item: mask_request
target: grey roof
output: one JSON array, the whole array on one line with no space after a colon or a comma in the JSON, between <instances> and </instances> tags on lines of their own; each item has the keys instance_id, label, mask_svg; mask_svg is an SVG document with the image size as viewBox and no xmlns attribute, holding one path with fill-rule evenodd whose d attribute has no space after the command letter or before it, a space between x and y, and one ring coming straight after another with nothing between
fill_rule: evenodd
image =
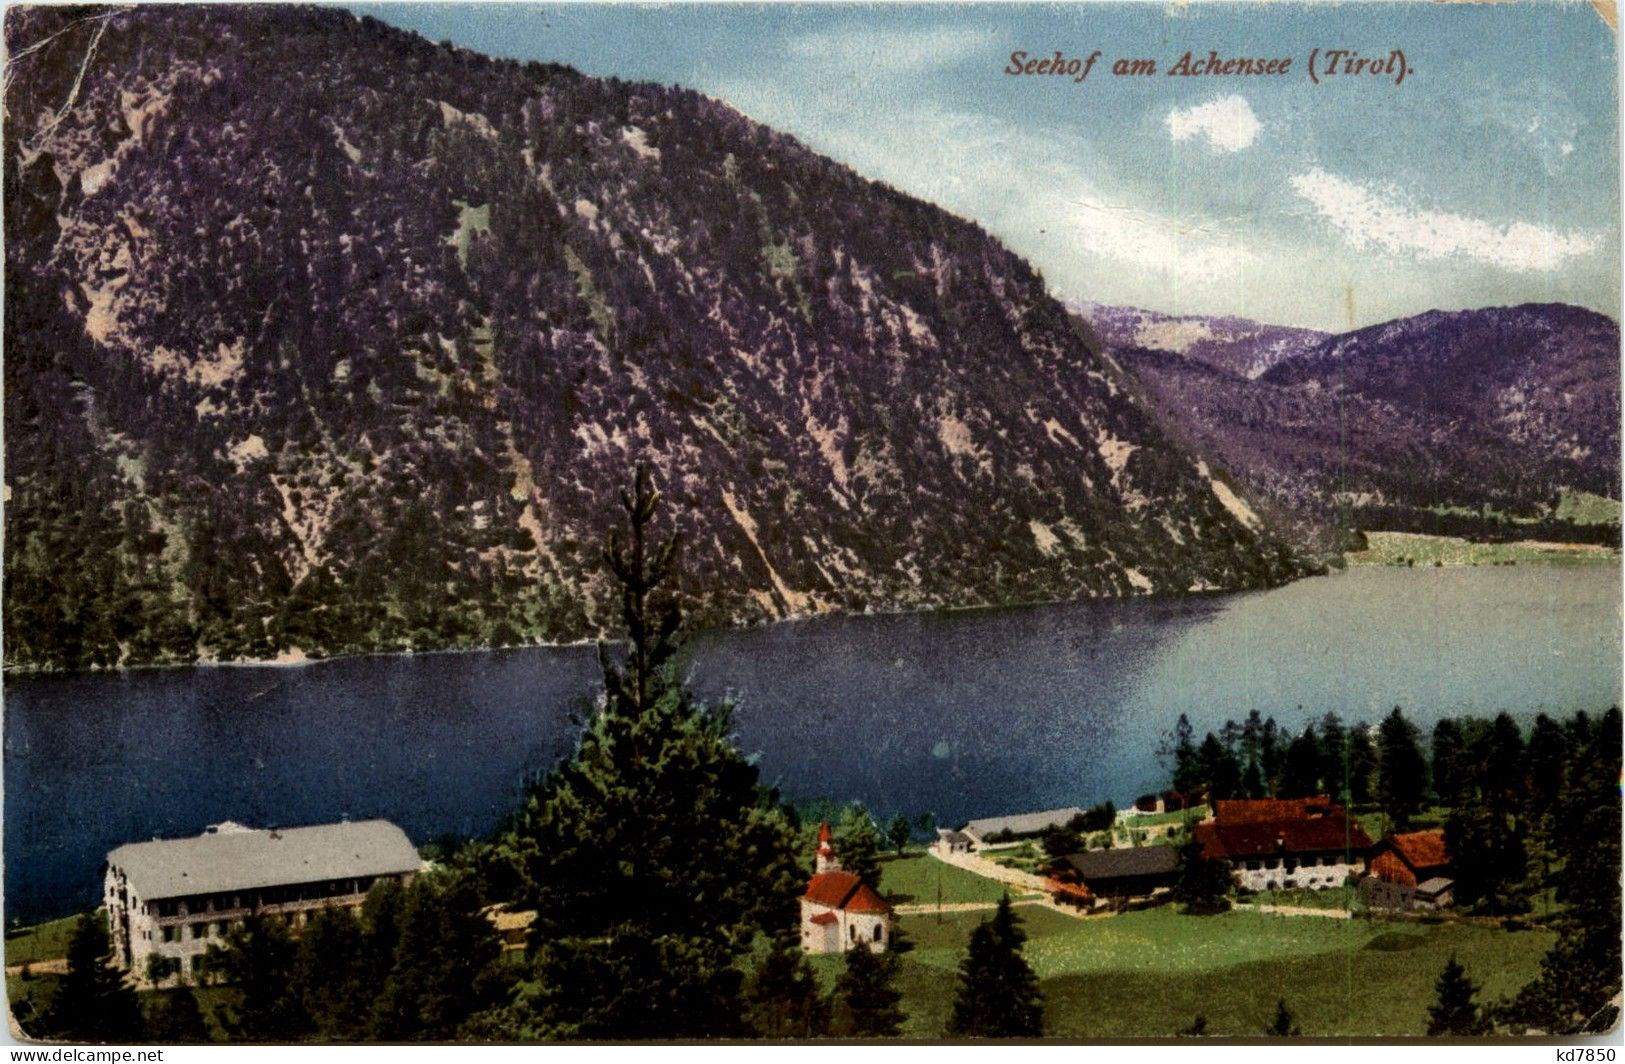
<instances>
[{"instance_id":1,"label":"grey roof","mask_svg":"<svg viewBox=\"0 0 1625 1064\"><path fill-rule=\"evenodd\" d=\"M1175 847L1162 845L1097 850L1069 855L1065 858L1085 881L1172 873L1177 869L1178 853Z\"/></svg>"},{"instance_id":2,"label":"grey roof","mask_svg":"<svg viewBox=\"0 0 1625 1064\"><path fill-rule=\"evenodd\" d=\"M1075 817L1084 815L1084 811L1076 807L1063 808L1001 817L985 818L971 821L959 830L984 839L1007 830L1016 835L1037 834L1053 826L1064 826Z\"/></svg>"},{"instance_id":3,"label":"grey roof","mask_svg":"<svg viewBox=\"0 0 1625 1064\"><path fill-rule=\"evenodd\" d=\"M938 829L939 840L952 844L968 844L973 840L961 831L956 830Z\"/></svg>"},{"instance_id":4,"label":"grey roof","mask_svg":"<svg viewBox=\"0 0 1625 1064\"><path fill-rule=\"evenodd\" d=\"M1453 886L1453 880L1442 877L1433 877L1418 885L1417 892L1423 894L1436 895Z\"/></svg>"},{"instance_id":5,"label":"grey roof","mask_svg":"<svg viewBox=\"0 0 1625 1064\"><path fill-rule=\"evenodd\" d=\"M108 853L108 866L125 873L134 892L145 900L418 871L423 863L403 830L386 820L372 820L273 830L252 830L228 823L196 837L125 844Z\"/></svg>"}]
</instances>

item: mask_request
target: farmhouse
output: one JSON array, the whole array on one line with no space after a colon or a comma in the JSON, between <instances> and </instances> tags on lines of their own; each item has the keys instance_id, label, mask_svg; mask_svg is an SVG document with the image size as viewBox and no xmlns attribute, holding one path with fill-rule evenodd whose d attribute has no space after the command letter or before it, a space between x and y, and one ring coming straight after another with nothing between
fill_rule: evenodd
<instances>
[{"instance_id":1,"label":"farmhouse","mask_svg":"<svg viewBox=\"0 0 1625 1064\"><path fill-rule=\"evenodd\" d=\"M1408 910L1447 908L1453 901L1452 868L1442 829L1389 835L1376 846L1369 863L1367 877L1361 881L1362 892L1371 908Z\"/></svg>"},{"instance_id":2,"label":"farmhouse","mask_svg":"<svg viewBox=\"0 0 1625 1064\"><path fill-rule=\"evenodd\" d=\"M971 850L978 850L1023 838L1036 837L1053 828L1064 828L1075 819L1085 815L1083 810L1076 806L1035 812L973 820L958 830L969 839Z\"/></svg>"},{"instance_id":3,"label":"farmhouse","mask_svg":"<svg viewBox=\"0 0 1625 1064\"><path fill-rule=\"evenodd\" d=\"M211 826L197 837L126 844L108 853L104 895L117 962L144 977L149 957L158 956L175 962L181 972L190 974L197 958L233 924L251 915L271 915L301 926L312 912L327 907L361 905L372 886L383 879L407 883L424 863L402 830L388 821L376 820L257 831L229 821Z\"/></svg>"},{"instance_id":4,"label":"farmhouse","mask_svg":"<svg viewBox=\"0 0 1625 1064\"><path fill-rule=\"evenodd\" d=\"M1148 846L1096 850L1065 856L1054 868L1054 877L1060 884L1084 887L1097 904L1107 900L1148 898L1173 886L1177 876L1178 852L1173 846L1152 845Z\"/></svg>"},{"instance_id":5,"label":"farmhouse","mask_svg":"<svg viewBox=\"0 0 1625 1064\"><path fill-rule=\"evenodd\" d=\"M1227 860L1239 885L1251 890L1326 889L1341 886L1352 876L1360 875L1362 861L1372 845L1370 838L1344 808L1324 796L1300 799L1219 800L1213 803L1213 815L1193 827L1193 835L1207 857Z\"/></svg>"},{"instance_id":6,"label":"farmhouse","mask_svg":"<svg viewBox=\"0 0 1625 1064\"><path fill-rule=\"evenodd\" d=\"M934 849L941 855L947 855L969 853L972 846L972 839L961 831L938 828L938 839L933 845Z\"/></svg>"},{"instance_id":7,"label":"farmhouse","mask_svg":"<svg viewBox=\"0 0 1625 1064\"><path fill-rule=\"evenodd\" d=\"M837 953L861 946L876 953L889 949L893 936L894 917L891 906L857 876L842 869L834 853L829 825L820 824L815 872L800 900L802 949L809 953Z\"/></svg>"}]
</instances>

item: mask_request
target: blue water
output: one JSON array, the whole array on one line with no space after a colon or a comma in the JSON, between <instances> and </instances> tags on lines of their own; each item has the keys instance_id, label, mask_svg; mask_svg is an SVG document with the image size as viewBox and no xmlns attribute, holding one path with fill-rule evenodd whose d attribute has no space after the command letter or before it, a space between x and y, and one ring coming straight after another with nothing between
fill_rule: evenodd
<instances>
[{"instance_id":1,"label":"blue water","mask_svg":"<svg viewBox=\"0 0 1625 1064\"><path fill-rule=\"evenodd\" d=\"M862 800L881 814L934 812L943 822L1054 805L1128 800L1165 782L1154 749L1181 711L1203 731L1254 709L1292 726L1332 709L1349 719L1374 720L1398 703L1423 727L1448 714L1598 711L1621 700L1620 569L1602 565L1572 568L1371 569L1307 580L1274 591L1166 601L1083 603L1006 610L830 619L703 635L693 642L692 683L708 697L735 696L738 740L788 796ZM566 648L350 659L292 668L210 668L7 681L4 690L4 892L7 921L54 916L94 902L104 853L125 841L193 833L225 818L265 827L382 815L402 825L414 839L488 832L519 799L525 778L565 754L599 679L592 648Z\"/></svg>"}]
</instances>

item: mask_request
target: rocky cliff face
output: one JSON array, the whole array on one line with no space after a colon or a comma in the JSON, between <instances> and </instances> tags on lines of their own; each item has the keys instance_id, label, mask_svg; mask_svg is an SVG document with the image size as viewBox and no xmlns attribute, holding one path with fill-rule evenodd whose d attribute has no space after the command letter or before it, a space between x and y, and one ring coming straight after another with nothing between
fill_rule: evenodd
<instances>
[{"instance_id":1,"label":"rocky cliff face","mask_svg":"<svg viewBox=\"0 0 1625 1064\"><path fill-rule=\"evenodd\" d=\"M1298 571L1243 503L1168 439L1024 264L974 225L859 176L696 92L592 79L565 68L493 61L335 10L191 8L11 9L5 26L14 66L6 97L6 660L11 666L74 667L573 639L594 635L608 617L599 551L632 467L647 462L686 541L683 594L701 624L746 622L839 610L902 609L1269 585Z\"/></svg>"}]
</instances>

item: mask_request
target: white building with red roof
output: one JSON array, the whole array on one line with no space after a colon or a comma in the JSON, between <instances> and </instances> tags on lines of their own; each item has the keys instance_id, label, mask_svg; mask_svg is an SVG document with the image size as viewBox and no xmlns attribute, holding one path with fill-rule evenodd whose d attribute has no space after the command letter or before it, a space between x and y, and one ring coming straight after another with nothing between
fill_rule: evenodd
<instances>
[{"instance_id":1,"label":"white building with red roof","mask_svg":"<svg viewBox=\"0 0 1625 1064\"><path fill-rule=\"evenodd\" d=\"M892 908L876 891L857 876L842 869L834 853L829 824L820 824L815 872L800 900L802 949L809 953L840 953L861 945L876 953L888 950L892 939L894 915Z\"/></svg>"}]
</instances>

